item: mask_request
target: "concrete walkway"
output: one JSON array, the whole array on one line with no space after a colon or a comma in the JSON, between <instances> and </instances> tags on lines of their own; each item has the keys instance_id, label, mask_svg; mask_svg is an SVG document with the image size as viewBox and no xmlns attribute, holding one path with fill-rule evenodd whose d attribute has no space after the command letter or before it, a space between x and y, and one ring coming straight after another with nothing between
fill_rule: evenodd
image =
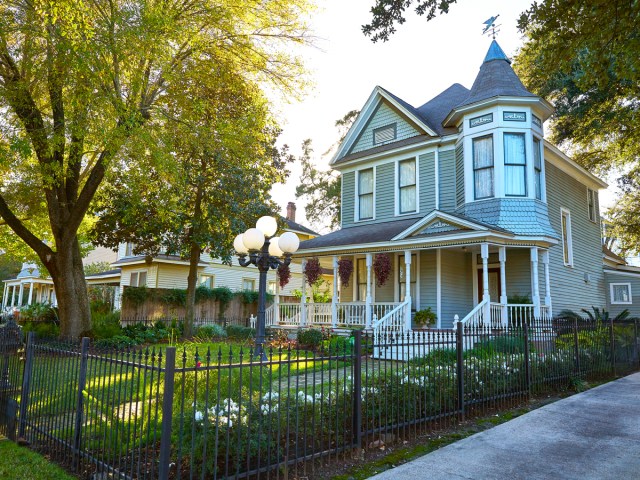
<instances>
[{"instance_id":1,"label":"concrete walkway","mask_svg":"<svg viewBox=\"0 0 640 480\"><path fill-rule=\"evenodd\" d=\"M640 480L640 372L618 380L553 403L486 431L474 435L374 477L376 480L429 479L517 479Z\"/></svg>"}]
</instances>

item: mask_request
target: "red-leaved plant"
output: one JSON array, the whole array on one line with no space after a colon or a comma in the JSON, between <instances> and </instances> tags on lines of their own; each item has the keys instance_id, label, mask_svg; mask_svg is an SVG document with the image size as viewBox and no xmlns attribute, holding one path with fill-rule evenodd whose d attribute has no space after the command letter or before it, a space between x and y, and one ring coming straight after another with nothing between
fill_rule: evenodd
<instances>
[{"instance_id":1,"label":"red-leaved plant","mask_svg":"<svg viewBox=\"0 0 640 480\"><path fill-rule=\"evenodd\" d=\"M288 265L280 265L277 270L280 288L283 288L289 283L291 275L290 269Z\"/></svg>"},{"instance_id":2,"label":"red-leaved plant","mask_svg":"<svg viewBox=\"0 0 640 480\"><path fill-rule=\"evenodd\" d=\"M348 286L354 268L352 260L347 258L343 258L338 261L338 272L339 276L342 286Z\"/></svg>"},{"instance_id":3,"label":"red-leaved plant","mask_svg":"<svg viewBox=\"0 0 640 480\"><path fill-rule=\"evenodd\" d=\"M313 285L321 278L322 270L319 259L317 257L313 257L308 259L305 266L304 274L309 285Z\"/></svg>"},{"instance_id":4,"label":"red-leaved plant","mask_svg":"<svg viewBox=\"0 0 640 480\"><path fill-rule=\"evenodd\" d=\"M386 284L391 274L391 258L389 254L385 253L375 254L373 265L374 271L376 278L376 286L380 287Z\"/></svg>"}]
</instances>

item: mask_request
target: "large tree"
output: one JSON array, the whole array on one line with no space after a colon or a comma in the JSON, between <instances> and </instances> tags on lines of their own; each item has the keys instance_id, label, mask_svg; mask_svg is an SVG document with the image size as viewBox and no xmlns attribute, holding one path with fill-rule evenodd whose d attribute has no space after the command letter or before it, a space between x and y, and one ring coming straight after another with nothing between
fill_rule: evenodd
<instances>
[{"instance_id":1,"label":"large tree","mask_svg":"<svg viewBox=\"0 0 640 480\"><path fill-rule=\"evenodd\" d=\"M52 277L59 305L62 334L77 335L90 328L90 312L84 277L78 231L105 176L123 168L116 160L127 146L144 144L155 136L149 134L155 119L176 98L189 101L184 92L172 88L189 69L222 54L242 68L243 75L257 81L270 80L286 90L299 81L300 65L288 52L287 43L304 41L306 33L303 21L307 0L281 0L269 2L246 0L157 1L127 0L7 0L0 4L0 151L0 170L15 172L0 179L0 217L36 254ZM45 211L46 233L31 225L41 207ZM216 81L214 74L199 79L206 84Z\"/></svg>"},{"instance_id":2,"label":"large tree","mask_svg":"<svg viewBox=\"0 0 640 480\"><path fill-rule=\"evenodd\" d=\"M160 133L153 150L141 153L137 147L127 151L133 161L124 161L130 169L104 191L96 213L99 218L94 230L98 244L115 248L121 242L134 242L134 253L154 256L160 253L176 254L189 260L186 303L185 335L190 336L193 320L199 262L204 251L213 257L229 259L234 236L249 227L261 215L272 213L277 209L270 202L269 192L273 184L285 180L286 146L282 151L275 147L278 131L269 115L267 105L258 86L246 80L222 57L215 60L215 68L191 69L174 87L188 93L189 103L179 101L168 104L158 129ZM216 81L208 85L200 81L200 75L215 75ZM149 182L150 177L157 181Z\"/></svg>"}]
</instances>

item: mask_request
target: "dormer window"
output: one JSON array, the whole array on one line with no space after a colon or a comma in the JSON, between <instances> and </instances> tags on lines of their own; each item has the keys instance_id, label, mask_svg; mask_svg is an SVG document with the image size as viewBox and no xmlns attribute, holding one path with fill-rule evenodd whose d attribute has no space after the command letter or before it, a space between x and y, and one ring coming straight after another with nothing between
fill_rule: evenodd
<instances>
[{"instance_id":1,"label":"dormer window","mask_svg":"<svg viewBox=\"0 0 640 480\"><path fill-rule=\"evenodd\" d=\"M128 257L133 255L133 250L134 244L130 242L127 242L125 248L125 256L127 256Z\"/></svg>"},{"instance_id":2,"label":"dormer window","mask_svg":"<svg viewBox=\"0 0 640 480\"><path fill-rule=\"evenodd\" d=\"M494 167L493 138L492 134L486 136L478 137L473 139L473 158L474 182L475 200L489 198L494 196Z\"/></svg>"},{"instance_id":3,"label":"dormer window","mask_svg":"<svg viewBox=\"0 0 640 480\"><path fill-rule=\"evenodd\" d=\"M397 127L396 122L392 124L377 128L373 130L373 142L374 146L382 144L396 139L397 131Z\"/></svg>"},{"instance_id":4,"label":"dormer window","mask_svg":"<svg viewBox=\"0 0 640 480\"><path fill-rule=\"evenodd\" d=\"M360 220L372 219L374 215L374 168L358 171L358 195L357 199L358 203L358 213L357 218Z\"/></svg>"},{"instance_id":5,"label":"dormer window","mask_svg":"<svg viewBox=\"0 0 640 480\"><path fill-rule=\"evenodd\" d=\"M399 214L412 213L417 210L416 191L416 159L411 159L409 160L400 161L398 165L398 176L399 182L398 186Z\"/></svg>"},{"instance_id":6,"label":"dormer window","mask_svg":"<svg viewBox=\"0 0 640 480\"><path fill-rule=\"evenodd\" d=\"M504 133L504 154L505 176L505 196L526 196L526 165L525 142L525 133Z\"/></svg>"}]
</instances>

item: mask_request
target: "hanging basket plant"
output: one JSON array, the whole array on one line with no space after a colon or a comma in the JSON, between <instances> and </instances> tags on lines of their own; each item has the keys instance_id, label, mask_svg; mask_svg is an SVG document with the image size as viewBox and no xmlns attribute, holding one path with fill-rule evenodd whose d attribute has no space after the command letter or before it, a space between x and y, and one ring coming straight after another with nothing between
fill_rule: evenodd
<instances>
[{"instance_id":1,"label":"hanging basket plant","mask_svg":"<svg viewBox=\"0 0 640 480\"><path fill-rule=\"evenodd\" d=\"M386 284L391 274L392 267L391 266L391 259L390 255L386 253L376 254L374 258L373 266L376 279L376 286L381 287Z\"/></svg>"},{"instance_id":2,"label":"hanging basket plant","mask_svg":"<svg viewBox=\"0 0 640 480\"><path fill-rule=\"evenodd\" d=\"M304 274L308 284L313 285L321 278L322 270L319 259L316 256L307 260L304 271Z\"/></svg>"},{"instance_id":3,"label":"hanging basket plant","mask_svg":"<svg viewBox=\"0 0 640 480\"><path fill-rule=\"evenodd\" d=\"M340 280L342 286L348 286L353 272L353 262L351 259L343 258L338 261L338 272Z\"/></svg>"},{"instance_id":4,"label":"hanging basket plant","mask_svg":"<svg viewBox=\"0 0 640 480\"><path fill-rule=\"evenodd\" d=\"M289 282L291 277L291 272L289 266L290 265L280 265L277 270L277 272L280 288L284 288Z\"/></svg>"}]
</instances>

